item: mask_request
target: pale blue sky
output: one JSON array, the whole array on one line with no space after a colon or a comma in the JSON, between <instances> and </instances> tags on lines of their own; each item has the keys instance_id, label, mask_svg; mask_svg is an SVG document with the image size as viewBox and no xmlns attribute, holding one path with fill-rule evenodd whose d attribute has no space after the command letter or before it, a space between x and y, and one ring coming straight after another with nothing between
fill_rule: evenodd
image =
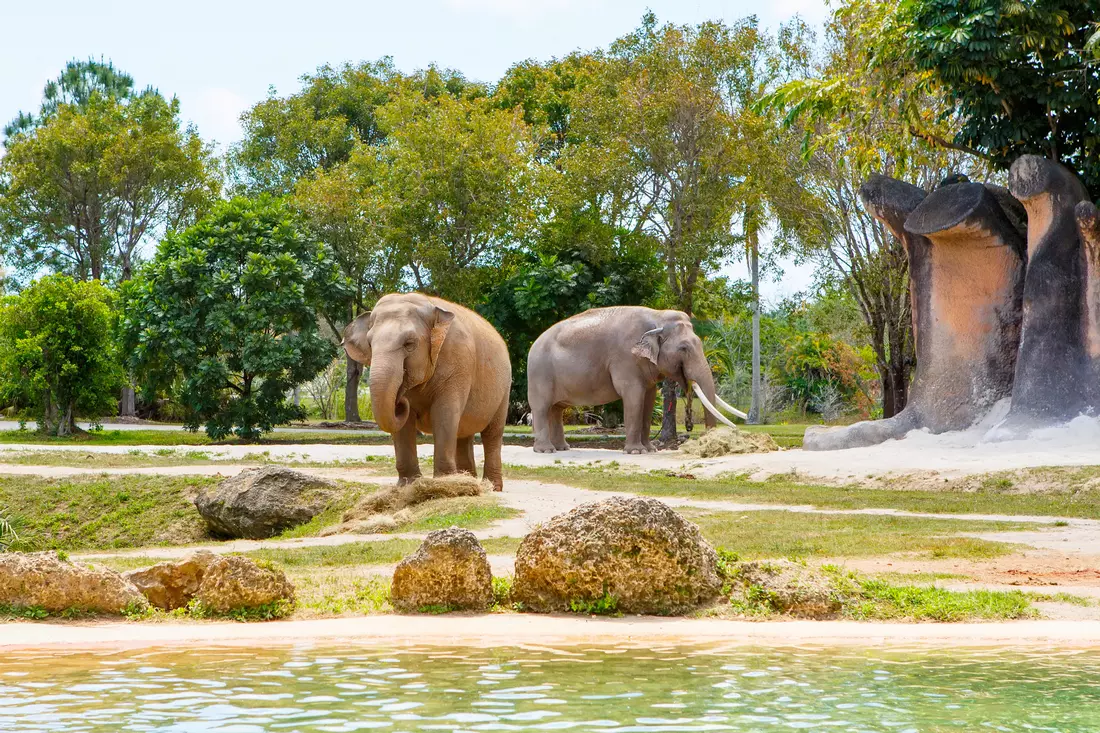
<instances>
[{"instance_id":1,"label":"pale blue sky","mask_svg":"<svg viewBox=\"0 0 1100 733\"><path fill-rule=\"evenodd\" d=\"M178 3L161 0L39 0L35 2L3 3L4 40L0 47L0 121L7 122L21 110L36 111L45 81L56 76L68 59L104 56L132 75L138 86L153 85L166 94L180 97L183 116L196 124L203 137L225 145L239 138L238 114L265 97L270 86L285 94L297 88L297 78L323 64L392 56L400 69L413 70L433 63L462 70L469 78L493 82L514 62L527 58L543 59L601 46L633 29L648 7L663 21L692 23L713 18L731 22L755 12L763 24L774 27L797 13L816 26L827 16L826 0L485 0L428 0L397 2L331 0L244 2L237 0L190 0ZM810 270L788 266L782 283L770 283L764 290L773 298L806 288ZM735 265L734 273L743 277L744 265Z\"/></svg>"}]
</instances>

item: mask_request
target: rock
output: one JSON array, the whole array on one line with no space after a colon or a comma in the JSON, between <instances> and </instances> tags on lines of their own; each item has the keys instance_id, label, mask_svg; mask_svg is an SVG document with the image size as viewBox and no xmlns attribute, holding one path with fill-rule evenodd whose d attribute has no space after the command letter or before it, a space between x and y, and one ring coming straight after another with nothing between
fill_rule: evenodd
<instances>
[{"instance_id":1,"label":"rock","mask_svg":"<svg viewBox=\"0 0 1100 733\"><path fill-rule=\"evenodd\" d=\"M208 551L199 551L178 562L162 562L147 568L135 570L125 573L124 577L135 585L154 607L164 610L173 610L186 607L198 591L207 568L221 556Z\"/></svg>"},{"instance_id":2,"label":"rock","mask_svg":"<svg viewBox=\"0 0 1100 733\"><path fill-rule=\"evenodd\" d=\"M398 610L409 612L432 606L463 610L486 610L491 603L493 596L491 571L486 553L472 532L454 527L429 533L417 551L400 562L394 572L391 591L391 602Z\"/></svg>"},{"instance_id":3,"label":"rock","mask_svg":"<svg viewBox=\"0 0 1100 733\"><path fill-rule=\"evenodd\" d=\"M8 552L0 554L0 604L13 607L39 607L53 613L71 609L98 613L115 614L146 608L148 604L145 598L135 586L116 571L72 563L61 559L56 552L23 553Z\"/></svg>"},{"instance_id":4,"label":"rock","mask_svg":"<svg viewBox=\"0 0 1100 733\"><path fill-rule=\"evenodd\" d=\"M309 521L329 504L339 490L334 483L283 467L266 466L247 470L218 484L213 490L200 493L193 501L213 534L225 537L259 539L271 537L287 529Z\"/></svg>"},{"instance_id":5,"label":"rock","mask_svg":"<svg viewBox=\"0 0 1100 733\"><path fill-rule=\"evenodd\" d=\"M802 617L817 618L833 616L841 610L841 601L828 577L821 572L805 565L787 560L772 561L757 561L740 563L729 579L733 588L732 600L753 604L763 604L771 611Z\"/></svg>"},{"instance_id":6,"label":"rock","mask_svg":"<svg viewBox=\"0 0 1100 733\"><path fill-rule=\"evenodd\" d=\"M525 537L516 555L513 599L534 612L566 611L578 605L603 603L605 609L627 613L669 615L687 612L714 599L721 589L716 553L702 537L697 527L683 518L662 502L648 498L616 498L585 504L556 517Z\"/></svg>"},{"instance_id":7,"label":"rock","mask_svg":"<svg viewBox=\"0 0 1100 733\"><path fill-rule=\"evenodd\" d=\"M732 429L726 426L721 426L707 431L698 438L689 440L680 446L680 450L691 455L703 458L717 457L727 455L778 451L779 447L773 438L765 433L753 433Z\"/></svg>"},{"instance_id":8,"label":"rock","mask_svg":"<svg viewBox=\"0 0 1100 733\"><path fill-rule=\"evenodd\" d=\"M247 558L236 556L215 556L214 560L208 564L194 597L201 603L204 609L217 613L226 613L233 610L252 609L280 602L294 603L294 588L283 572L277 569L260 565Z\"/></svg>"}]
</instances>

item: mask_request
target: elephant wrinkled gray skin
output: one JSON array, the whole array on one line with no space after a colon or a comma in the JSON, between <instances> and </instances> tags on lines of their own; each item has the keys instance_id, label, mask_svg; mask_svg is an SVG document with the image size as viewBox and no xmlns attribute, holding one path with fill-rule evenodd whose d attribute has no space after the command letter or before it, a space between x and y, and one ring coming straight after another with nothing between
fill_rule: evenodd
<instances>
[{"instance_id":1,"label":"elephant wrinkled gray skin","mask_svg":"<svg viewBox=\"0 0 1100 733\"><path fill-rule=\"evenodd\" d=\"M626 434L625 453L643 453L655 450L650 439L650 426L660 380L674 378L687 392L689 382L694 382L701 400L708 409L706 427L714 427L717 418L729 424L717 411L715 389L711 369L704 356L702 342L694 332L688 314L672 310L659 311L637 305L592 309L557 323L539 336L532 346L528 357L528 398L532 413L536 452L550 453L570 448L564 439L563 409L568 406L604 404L623 399Z\"/></svg>"},{"instance_id":2,"label":"elephant wrinkled gray skin","mask_svg":"<svg viewBox=\"0 0 1100 733\"><path fill-rule=\"evenodd\" d=\"M476 475L473 446L474 435L480 432L484 449L483 476L498 490L503 489L501 451L511 380L511 368L506 345L493 326L471 310L438 298L415 293L385 295L372 311L363 314L345 328L343 346L352 359L371 366L369 384L374 418L382 429L393 435L399 481L405 484L420 476L416 442L418 430L434 436L434 476L463 472Z\"/></svg>"}]
</instances>

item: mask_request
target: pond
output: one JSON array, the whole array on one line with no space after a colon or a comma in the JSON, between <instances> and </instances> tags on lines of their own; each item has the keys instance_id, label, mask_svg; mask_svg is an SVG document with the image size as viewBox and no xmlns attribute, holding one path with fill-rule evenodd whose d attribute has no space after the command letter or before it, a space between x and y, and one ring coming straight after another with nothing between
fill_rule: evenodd
<instances>
[{"instance_id":1,"label":"pond","mask_svg":"<svg viewBox=\"0 0 1100 733\"><path fill-rule=\"evenodd\" d=\"M239 648L82 653L15 652L0 660L0 731L148 731L244 733L255 731L556 731L764 731L783 730L876 731L1100 731L1100 652L1042 651L873 651L846 649L791 650L664 648L650 650L522 647L489 649L365 648L348 645L267 649Z\"/></svg>"}]
</instances>

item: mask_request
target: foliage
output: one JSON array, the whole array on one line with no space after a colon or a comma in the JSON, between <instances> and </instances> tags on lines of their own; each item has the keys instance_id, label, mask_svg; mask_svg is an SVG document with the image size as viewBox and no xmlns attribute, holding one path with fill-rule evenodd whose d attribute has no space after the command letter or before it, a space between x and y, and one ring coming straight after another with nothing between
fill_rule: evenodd
<instances>
[{"instance_id":1,"label":"foliage","mask_svg":"<svg viewBox=\"0 0 1100 733\"><path fill-rule=\"evenodd\" d=\"M877 62L883 66L897 64L899 56L928 88L943 94L960 118L951 143L988 158L1003 169L1025 152L1057 159L1077 171L1088 189L1100 192L1100 69L1086 45L1095 37L1099 5L1095 0L901 0L889 32L905 41L896 48L882 49Z\"/></svg>"},{"instance_id":2,"label":"foliage","mask_svg":"<svg viewBox=\"0 0 1100 733\"><path fill-rule=\"evenodd\" d=\"M313 378L333 360L335 348L318 332L318 314L328 309L343 309L348 289L327 248L305 238L282 203L264 196L254 200L239 198L218 205L210 215L181 233L169 234L133 286L125 289L122 335L128 361L149 393L177 383L178 400L190 411L185 426L194 431L204 422L207 434L215 440L233 433L244 439L255 439L276 425L305 417L302 409L286 400L289 389Z\"/></svg>"},{"instance_id":3,"label":"foliage","mask_svg":"<svg viewBox=\"0 0 1100 733\"><path fill-rule=\"evenodd\" d=\"M603 595L598 598L590 600L582 599L574 599L569 602L570 611L581 614L609 616L621 616L617 604L617 599L605 589Z\"/></svg>"},{"instance_id":4,"label":"foliage","mask_svg":"<svg viewBox=\"0 0 1100 733\"><path fill-rule=\"evenodd\" d=\"M305 384L306 393L312 398L314 406L323 420L328 420L336 417L336 393L341 389L344 376L344 369L342 361L338 358L332 361L315 376Z\"/></svg>"},{"instance_id":5,"label":"foliage","mask_svg":"<svg viewBox=\"0 0 1100 733\"><path fill-rule=\"evenodd\" d=\"M20 294L6 298L0 307L0 399L34 411L39 421L39 429L51 435L67 435L75 431L75 417L81 415L97 418L114 412L117 391L122 385L122 372L113 336L115 295L98 282L77 282L63 274L41 278Z\"/></svg>"},{"instance_id":6,"label":"foliage","mask_svg":"<svg viewBox=\"0 0 1100 733\"><path fill-rule=\"evenodd\" d=\"M83 109L96 95L114 99L125 99L132 96L134 81L130 75L115 68L112 62L90 58L86 61L69 61L60 76L46 84L43 91L43 101L38 115L22 112L4 128L4 136L9 139L20 133L25 133L44 123L56 113L63 104Z\"/></svg>"},{"instance_id":7,"label":"foliage","mask_svg":"<svg viewBox=\"0 0 1100 733\"><path fill-rule=\"evenodd\" d=\"M816 406L819 411L827 392L834 393L842 400L847 402L861 394L860 372L861 362L859 354L849 345L824 334L797 334L785 347L784 358L779 366L780 376L792 397L803 410Z\"/></svg>"},{"instance_id":8,"label":"foliage","mask_svg":"<svg viewBox=\"0 0 1100 733\"><path fill-rule=\"evenodd\" d=\"M44 117L7 139L5 155L0 160L0 247L13 272L26 280L45 270L67 273L78 279L129 279L139 245L191 221L217 196L219 186L211 151L192 128L182 130L177 99L167 100L153 91L117 99L93 89L86 98L80 94L74 103L44 104Z\"/></svg>"}]
</instances>

